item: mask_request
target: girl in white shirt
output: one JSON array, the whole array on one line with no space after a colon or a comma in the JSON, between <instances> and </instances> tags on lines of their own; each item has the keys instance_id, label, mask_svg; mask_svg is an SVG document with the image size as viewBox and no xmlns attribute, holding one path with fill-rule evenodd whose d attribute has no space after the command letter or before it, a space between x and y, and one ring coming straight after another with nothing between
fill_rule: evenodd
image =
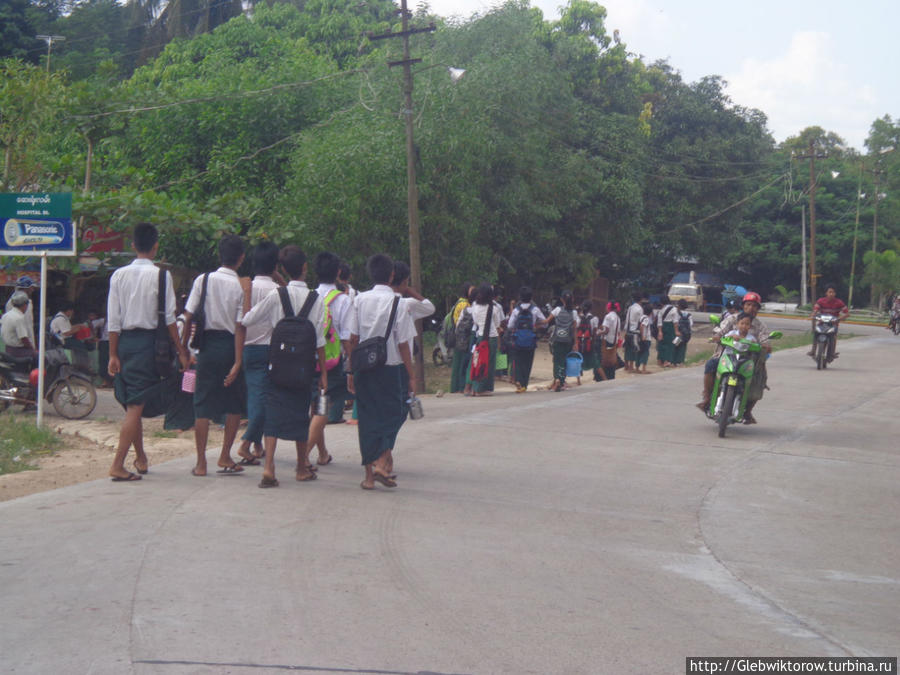
<instances>
[{"instance_id":1,"label":"girl in white shirt","mask_svg":"<svg viewBox=\"0 0 900 675\"><path fill-rule=\"evenodd\" d=\"M479 380L472 380L470 371L469 381L471 381L473 396L489 396L493 394L494 388L494 374L500 329L504 316L502 307L494 301L494 291L492 285L488 283L481 283L478 288L474 304L465 310L471 313L474 322L475 340L476 350L479 343L487 337L489 346L489 360L486 378ZM486 325L488 318L489 308L491 308L490 325Z\"/></svg>"}]
</instances>

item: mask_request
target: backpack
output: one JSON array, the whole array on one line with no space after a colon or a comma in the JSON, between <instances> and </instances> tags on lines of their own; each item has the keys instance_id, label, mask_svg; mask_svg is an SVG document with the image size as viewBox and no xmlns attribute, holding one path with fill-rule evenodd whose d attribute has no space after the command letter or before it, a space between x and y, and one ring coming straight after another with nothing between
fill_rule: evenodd
<instances>
[{"instance_id":1,"label":"backpack","mask_svg":"<svg viewBox=\"0 0 900 675\"><path fill-rule=\"evenodd\" d=\"M326 370L331 370L340 363L341 353L341 343L333 324L333 317L330 310L330 306L335 299L341 294L341 290L333 289L326 294L325 299L325 348ZM318 363L316 369L318 372Z\"/></svg>"},{"instance_id":2,"label":"backpack","mask_svg":"<svg viewBox=\"0 0 900 675\"><path fill-rule=\"evenodd\" d=\"M536 348L537 338L534 328L534 318L532 310L533 305L529 304L527 308L520 308L515 325L514 339L513 343L516 348L523 349L532 349Z\"/></svg>"},{"instance_id":3,"label":"backpack","mask_svg":"<svg viewBox=\"0 0 900 675\"><path fill-rule=\"evenodd\" d=\"M592 352L593 344L593 332L591 324L592 315L586 314L581 319L576 332L576 350L584 356L588 355Z\"/></svg>"},{"instance_id":4,"label":"backpack","mask_svg":"<svg viewBox=\"0 0 900 675\"><path fill-rule=\"evenodd\" d=\"M450 312L444 317L441 330L440 335L444 342L446 348L451 349L455 348L457 342L455 328L453 321L453 316L457 306L464 300L459 300L454 305Z\"/></svg>"},{"instance_id":5,"label":"backpack","mask_svg":"<svg viewBox=\"0 0 900 675\"><path fill-rule=\"evenodd\" d=\"M573 343L574 339L574 317L572 311L562 307L555 320L554 343Z\"/></svg>"},{"instance_id":6,"label":"backpack","mask_svg":"<svg viewBox=\"0 0 900 675\"><path fill-rule=\"evenodd\" d=\"M455 344L462 349L468 349L469 344L474 327L474 318L472 314L463 310L459 317L455 330Z\"/></svg>"},{"instance_id":7,"label":"backpack","mask_svg":"<svg viewBox=\"0 0 900 675\"><path fill-rule=\"evenodd\" d=\"M682 340L686 342L690 339L692 332L690 318L690 313L685 313L679 312L678 327Z\"/></svg>"},{"instance_id":8,"label":"backpack","mask_svg":"<svg viewBox=\"0 0 900 675\"><path fill-rule=\"evenodd\" d=\"M305 302L298 315L294 314L287 288L279 287L278 292L285 316L275 326L270 340L268 373L271 383L281 388L301 391L310 389L316 369L318 335L315 327L308 317L309 312L318 296L316 291L310 291Z\"/></svg>"}]
</instances>

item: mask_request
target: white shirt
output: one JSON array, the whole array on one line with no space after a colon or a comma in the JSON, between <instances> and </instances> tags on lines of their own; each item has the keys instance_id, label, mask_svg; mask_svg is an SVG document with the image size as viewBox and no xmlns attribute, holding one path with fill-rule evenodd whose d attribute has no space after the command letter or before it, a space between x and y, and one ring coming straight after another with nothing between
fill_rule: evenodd
<instances>
[{"instance_id":1,"label":"white shirt","mask_svg":"<svg viewBox=\"0 0 900 675\"><path fill-rule=\"evenodd\" d=\"M651 323L652 325L651 317L647 315L643 315L640 321L640 337L641 341L650 341L652 337L651 334Z\"/></svg>"},{"instance_id":2,"label":"white shirt","mask_svg":"<svg viewBox=\"0 0 900 675\"><path fill-rule=\"evenodd\" d=\"M240 322L243 314L243 291L237 273L233 270L226 267L221 267L209 274L204 312L206 317L204 328L208 330L219 330L234 333L236 323ZM194 281L185 309L194 316L198 313L203 279L204 275L200 275Z\"/></svg>"},{"instance_id":3,"label":"white shirt","mask_svg":"<svg viewBox=\"0 0 900 675\"><path fill-rule=\"evenodd\" d=\"M277 287L272 290L244 316L239 321L246 327L257 326L265 330L265 344L269 344L274 327L284 316L284 312ZM323 299L320 295L313 304L307 318L313 323L317 336L317 348L324 347L325 308ZM304 281L292 280L287 284L287 291L290 297L291 305L295 315L299 314L310 292Z\"/></svg>"},{"instance_id":4,"label":"white shirt","mask_svg":"<svg viewBox=\"0 0 900 675\"><path fill-rule=\"evenodd\" d=\"M472 314L475 332L478 337L483 337L483 332L484 326L487 316L488 306L476 303L463 311L468 311ZM504 314L501 306L497 303L493 301L493 308L489 337L499 337L499 327L504 319Z\"/></svg>"},{"instance_id":5,"label":"white shirt","mask_svg":"<svg viewBox=\"0 0 900 675\"><path fill-rule=\"evenodd\" d=\"M570 311L573 317L573 334L580 320L577 310L573 309L568 311ZM564 309L561 305L552 309L550 314L553 318L558 317L559 313Z\"/></svg>"},{"instance_id":6,"label":"white shirt","mask_svg":"<svg viewBox=\"0 0 900 675\"><path fill-rule=\"evenodd\" d=\"M673 305L669 304L664 306L659 312L657 322L658 327L661 328L664 322L668 322L673 323L677 322L678 316L678 309Z\"/></svg>"},{"instance_id":7,"label":"white shirt","mask_svg":"<svg viewBox=\"0 0 900 675\"><path fill-rule=\"evenodd\" d=\"M369 291L358 293L353 306L348 315L348 325L351 335L355 335L362 341L378 335L385 336L393 302L396 295L390 286L377 284ZM407 342L415 337L415 330L407 309L403 303L399 303L391 332L387 339L387 365L400 365L402 361L399 350L399 344Z\"/></svg>"},{"instance_id":8,"label":"white shirt","mask_svg":"<svg viewBox=\"0 0 900 675\"><path fill-rule=\"evenodd\" d=\"M99 341L109 341L109 333L106 320L105 318L101 317L92 321L91 322L91 330L94 337Z\"/></svg>"},{"instance_id":9,"label":"white shirt","mask_svg":"<svg viewBox=\"0 0 900 675\"><path fill-rule=\"evenodd\" d=\"M613 311L609 311L605 316L603 320L603 326L604 340L610 345L616 344L618 340L618 334L621 329L621 321L617 313Z\"/></svg>"},{"instance_id":10,"label":"white shirt","mask_svg":"<svg viewBox=\"0 0 900 675\"><path fill-rule=\"evenodd\" d=\"M521 312L527 309L530 304L531 306L531 312L535 325L537 321L545 321L546 318L538 307L532 303L521 303L514 308L511 313L507 325L508 329L515 330L516 323Z\"/></svg>"},{"instance_id":11,"label":"white shirt","mask_svg":"<svg viewBox=\"0 0 900 675\"><path fill-rule=\"evenodd\" d=\"M258 275L251 281L251 308L256 306L265 297L273 290L277 289L278 285L270 276ZM272 328L262 324L257 324L247 329L244 345L268 345Z\"/></svg>"},{"instance_id":12,"label":"white shirt","mask_svg":"<svg viewBox=\"0 0 900 675\"><path fill-rule=\"evenodd\" d=\"M13 307L5 312L0 320L0 336L7 347L24 347L22 339L25 338L31 339L29 334L26 315L17 307ZM33 341L30 345L35 348Z\"/></svg>"},{"instance_id":13,"label":"white shirt","mask_svg":"<svg viewBox=\"0 0 900 675\"><path fill-rule=\"evenodd\" d=\"M123 330L156 328L158 323L158 304L159 268L149 259L137 258L128 265L116 270L110 279L110 288L107 306L107 331L120 334ZM175 311L176 299L171 274L166 271L166 326L175 323Z\"/></svg>"},{"instance_id":14,"label":"white shirt","mask_svg":"<svg viewBox=\"0 0 900 675\"><path fill-rule=\"evenodd\" d=\"M35 342L34 325L34 316L33 311L34 307L34 303L29 300L29 302L24 313L27 321L28 329L28 337L33 347L38 343ZM13 308L11 296L7 302L5 308L5 312L10 312Z\"/></svg>"},{"instance_id":15,"label":"white shirt","mask_svg":"<svg viewBox=\"0 0 900 675\"><path fill-rule=\"evenodd\" d=\"M409 319L412 324L412 329L413 335L417 334L414 324L415 320L427 317L433 315L435 310L433 303L427 299L420 301L414 298L406 297L401 297L400 304L405 306L409 315ZM410 353L414 355L414 339L409 341Z\"/></svg>"},{"instance_id":16,"label":"white shirt","mask_svg":"<svg viewBox=\"0 0 900 675\"><path fill-rule=\"evenodd\" d=\"M639 303L635 302L628 309L626 313L625 324L626 331L631 332L638 332L643 312L643 308Z\"/></svg>"},{"instance_id":17,"label":"white shirt","mask_svg":"<svg viewBox=\"0 0 900 675\"><path fill-rule=\"evenodd\" d=\"M65 337L64 333L71 331L72 327L71 323L67 315L62 312L58 312L53 318L50 323L49 329L50 333L55 335L64 341Z\"/></svg>"},{"instance_id":18,"label":"white shirt","mask_svg":"<svg viewBox=\"0 0 900 675\"><path fill-rule=\"evenodd\" d=\"M348 341L350 338L350 332L347 323L347 313L351 308L353 303L351 297L345 293L339 293L328 306L332 319L332 325L338 336L339 341ZM337 289L335 284L329 284L321 283L316 289L318 294L324 301L328 293Z\"/></svg>"}]
</instances>

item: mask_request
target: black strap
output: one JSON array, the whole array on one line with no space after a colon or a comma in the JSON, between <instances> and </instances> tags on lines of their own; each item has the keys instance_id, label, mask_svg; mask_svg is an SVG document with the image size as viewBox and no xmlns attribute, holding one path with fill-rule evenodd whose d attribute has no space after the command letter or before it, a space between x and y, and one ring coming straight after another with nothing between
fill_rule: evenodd
<instances>
[{"instance_id":1,"label":"black strap","mask_svg":"<svg viewBox=\"0 0 900 675\"><path fill-rule=\"evenodd\" d=\"M207 289L209 273L204 274L201 289L201 294L198 308L194 315L200 314L202 316L204 325L200 326L201 330L205 328L206 319L205 312L205 303L207 295Z\"/></svg>"},{"instance_id":2,"label":"black strap","mask_svg":"<svg viewBox=\"0 0 900 675\"><path fill-rule=\"evenodd\" d=\"M493 301L490 301L486 317L484 331L483 329L484 334L481 339L486 342L489 341L489 336L492 325L492 320L493 308L494 304Z\"/></svg>"},{"instance_id":3,"label":"black strap","mask_svg":"<svg viewBox=\"0 0 900 675\"><path fill-rule=\"evenodd\" d=\"M163 331L166 327L165 318L166 285L165 280L165 270L159 268L158 285L158 319L157 328Z\"/></svg>"},{"instance_id":4,"label":"black strap","mask_svg":"<svg viewBox=\"0 0 900 675\"><path fill-rule=\"evenodd\" d=\"M291 303L289 294L286 287L282 286L278 288L279 297L281 302L285 317L288 318L295 316ZM299 319L306 319L313 305L318 297L317 291L310 291L298 315Z\"/></svg>"},{"instance_id":5,"label":"black strap","mask_svg":"<svg viewBox=\"0 0 900 675\"><path fill-rule=\"evenodd\" d=\"M674 309L674 306L670 305L665 308L665 309L662 315L662 320L664 321L669 312L673 309Z\"/></svg>"},{"instance_id":6,"label":"black strap","mask_svg":"<svg viewBox=\"0 0 900 675\"><path fill-rule=\"evenodd\" d=\"M392 306L392 308L384 338L387 341L391 333L394 322L397 309L399 303L400 297L395 295Z\"/></svg>"}]
</instances>

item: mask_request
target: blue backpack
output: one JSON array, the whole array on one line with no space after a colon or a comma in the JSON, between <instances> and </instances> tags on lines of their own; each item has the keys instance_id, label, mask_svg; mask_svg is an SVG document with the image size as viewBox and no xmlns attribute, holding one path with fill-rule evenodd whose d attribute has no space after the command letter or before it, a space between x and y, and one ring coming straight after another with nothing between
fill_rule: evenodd
<instances>
[{"instance_id":1,"label":"blue backpack","mask_svg":"<svg viewBox=\"0 0 900 675\"><path fill-rule=\"evenodd\" d=\"M537 339L534 329L534 317L532 311L533 305L530 304L526 309L520 308L519 312L515 325L514 345L518 348L525 349L536 349Z\"/></svg>"}]
</instances>

